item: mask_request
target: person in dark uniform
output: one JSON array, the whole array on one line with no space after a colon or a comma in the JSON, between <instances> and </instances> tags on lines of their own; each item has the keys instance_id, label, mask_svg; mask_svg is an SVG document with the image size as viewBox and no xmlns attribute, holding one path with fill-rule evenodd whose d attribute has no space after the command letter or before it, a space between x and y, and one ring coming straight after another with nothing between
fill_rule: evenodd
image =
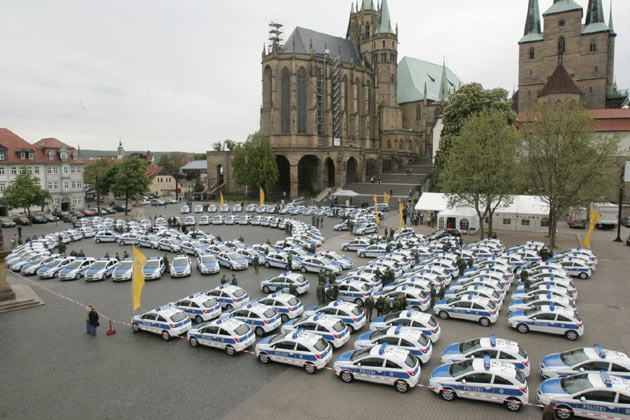
<instances>
[{"instance_id":1,"label":"person in dark uniform","mask_svg":"<svg viewBox=\"0 0 630 420\"><path fill-rule=\"evenodd\" d=\"M287 258L287 270L293 270L293 259L291 254L289 254Z\"/></svg>"},{"instance_id":2,"label":"person in dark uniform","mask_svg":"<svg viewBox=\"0 0 630 420\"><path fill-rule=\"evenodd\" d=\"M321 283L318 287L320 289L321 297L321 304L325 304L327 301L327 296L325 284Z\"/></svg>"},{"instance_id":3,"label":"person in dark uniform","mask_svg":"<svg viewBox=\"0 0 630 420\"><path fill-rule=\"evenodd\" d=\"M170 271L170 266L168 257L166 253L165 253L163 257L163 261L165 265L165 272L169 273Z\"/></svg>"},{"instance_id":4,"label":"person in dark uniform","mask_svg":"<svg viewBox=\"0 0 630 420\"><path fill-rule=\"evenodd\" d=\"M391 307L393 312L397 312L401 310L400 296L399 296L395 298L392 298Z\"/></svg>"},{"instance_id":5,"label":"person in dark uniform","mask_svg":"<svg viewBox=\"0 0 630 420\"><path fill-rule=\"evenodd\" d=\"M332 285L336 283L336 276L335 274L331 272L328 277L328 282L331 286Z\"/></svg>"},{"instance_id":6,"label":"person in dark uniform","mask_svg":"<svg viewBox=\"0 0 630 420\"><path fill-rule=\"evenodd\" d=\"M383 313L384 299L381 295L377 300L375 304L375 306L377 310L377 317L383 316L382 315Z\"/></svg>"},{"instance_id":7,"label":"person in dark uniform","mask_svg":"<svg viewBox=\"0 0 630 420\"><path fill-rule=\"evenodd\" d=\"M404 293L401 293L400 296L400 309L404 311L405 310L407 309L407 299Z\"/></svg>"},{"instance_id":8,"label":"person in dark uniform","mask_svg":"<svg viewBox=\"0 0 630 420\"><path fill-rule=\"evenodd\" d=\"M316 288L316 291L318 304L322 304L323 303L322 294L321 283L319 283Z\"/></svg>"},{"instance_id":9,"label":"person in dark uniform","mask_svg":"<svg viewBox=\"0 0 630 420\"><path fill-rule=\"evenodd\" d=\"M556 403L553 399L549 404L544 407L542 416L542 420L553 420L557 417L555 417Z\"/></svg>"},{"instance_id":10,"label":"person in dark uniform","mask_svg":"<svg viewBox=\"0 0 630 420\"><path fill-rule=\"evenodd\" d=\"M125 250L123 255L123 259L128 259L129 257L129 255L127 251Z\"/></svg>"},{"instance_id":11,"label":"person in dark uniform","mask_svg":"<svg viewBox=\"0 0 630 420\"><path fill-rule=\"evenodd\" d=\"M226 277L226 275L223 275L220 281L221 283L221 285L228 283L228 281Z\"/></svg>"},{"instance_id":12,"label":"person in dark uniform","mask_svg":"<svg viewBox=\"0 0 630 420\"><path fill-rule=\"evenodd\" d=\"M367 322L371 322L372 318L372 314L374 306L375 305L374 300L372 296L367 296L369 297L365 300L364 309L366 313L367 318Z\"/></svg>"},{"instance_id":13,"label":"person in dark uniform","mask_svg":"<svg viewBox=\"0 0 630 420\"><path fill-rule=\"evenodd\" d=\"M253 264L254 268L256 274L259 274L259 257L260 256L256 255L253 260Z\"/></svg>"},{"instance_id":14,"label":"person in dark uniform","mask_svg":"<svg viewBox=\"0 0 630 420\"><path fill-rule=\"evenodd\" d=\"M318 274L318 283L323 283L325 281L324 272L323 270L320 270Z\"/></svg>"},{"instance_id":15,"label":"person in dark uniform","mask_svg":"<svg viewBox=\"0 0 630 420\"><path fill-rule=\"evenodd\" d=\"M237 286L238 284L238 282L235 276L235 274L232 274L231 284L234 286Z\"/></svg>"},{"instance_id":16,"label":"person in dark uniform","mask_svg":"<svg viewBox=\"0 0 630 420\"><path fill-rule=\"evenodd\" d=\"M289 294L294 295L292 296L297 296L298 294L295 286L292 282L289 287Z\"/></svg>"},{"instance_id":17,"label":"person in dark uniform","mask_svg":"<svg viewBox=\"0 0 630 420\"><path fill-rule=\"evenodd\" d=\"M336 283L335 282L332 286L333 294L333 299L331 300L337 300L339 295L339 291L338 287Z\"/></svg>"}]
</instances>

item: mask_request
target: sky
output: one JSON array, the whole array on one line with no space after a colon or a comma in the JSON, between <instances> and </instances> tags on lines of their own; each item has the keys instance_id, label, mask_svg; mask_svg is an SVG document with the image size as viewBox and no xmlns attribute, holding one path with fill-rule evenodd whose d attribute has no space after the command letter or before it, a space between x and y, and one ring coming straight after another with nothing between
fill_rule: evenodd
<instances>
[{"instance_id":1,"label":"sky","mask_svg":"<svg viewBox=\"0 0 630 420\"><path fill-rule=\"evenodd\" d=\"M127 150L206 152L217 141L227 139L242 141L259 128L261 97L261 54L268 35L268 23L273 20L285 25L285 40L296 25L345 38L351 2L343 0L135 0L0 0L0 124L31 143L45 137L55 137L69 144L86 149L114 150L120 140ZM399 59L408 56L439 63L445 58L449 67L465 82L481 82L485 88L502 87L512 92L517 82L518 41L523 34L528 0L388 0L392 23L399 26ZM619 88L630 88L630 0L614 0L614 23L617 34L615 70ZM541 13L553 4L552 0L539 0ZM604 0L606 20L609 12L608 0ZM589 0L574 0L585 8Z\"/></svg>"}]
</instances>

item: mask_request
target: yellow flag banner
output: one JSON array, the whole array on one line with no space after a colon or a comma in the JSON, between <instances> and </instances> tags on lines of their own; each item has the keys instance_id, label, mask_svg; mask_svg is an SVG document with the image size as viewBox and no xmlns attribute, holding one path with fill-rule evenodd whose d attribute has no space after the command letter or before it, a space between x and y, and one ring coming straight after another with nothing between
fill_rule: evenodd
<instances>
[{"instance_id":1,"label":"yellow flag banner","mask_svg":"<svg viewBox=\"0 0 630 420\"><path fill-rule=\"evenodd\" d=\"M385 192L383 195L384 197L384 203L388 205L389 205L389 202L391 198L390 194L389 194Z\"/></svg>"},{"instance_id":2,"label":"yellow flag banner","mask_svg":"<svg viewBox=\"0 0 630 420\"><path fill-rule=\"evenodd\" d=\"M145 283L144 276L142 270L143 267L146 262L146 258L139 250L134 247L133 250L133 266L132 289L132 305L134 313L141 305L141 294Z\"/></svg>"},{"instance_id":3,"label":"yellow flag banner","mask_svg":"<svg viewBox=\"0 0 630 420\"><path fill-rule=\"evenodd\" d=\"M376 219L376 223L377 225L380 224L380 220L378 212L378 203L377 196L374 196L373 198L374 202L374 206Z\"/></svg>"},{"instance_id":4,"label":"yellow flag banner","mask_svg":"<svg viewBox=\"0 0 630 420\"><path fill-rule=\"evenodd\" d=\"M588 232L586 238L583 240L582 245L587 248L590 248L590 245L591 235L594 229L598 222L601 218L601 215L598 213L592 208L590 210L590 223Z\"/></svg>"},{"instance_id":5,"label":"yellow flag banner","mask_svg":"<svg viewBox=\"0 0 630 420\"><path fill-rule=\"evenodd\" d=\"M403 224L403 218L404 206L402 202L399 202L399 229L402 230Z\"/></svg>"},{"instance_id":6,"label":"yellow flag banner","mask_svg":"<svg viewBox=\"0 0 630 420\"><path fill-rule=\"evenodd\" d=\"M264 205L265 201L265 194L263 189L261 185L260 190L260 204L263 205Z\"/></svg>"},{"instance_id":7,"label":"yellow flag banner","mask_svg":"<svg viewBox=\"0 0 630 420\"><path fill-rule=\"evenodd\" d=\"M224 199L222 193L222 191L220 191L220 205L222 206L224 203Z\"/></svg>"}]
</instances>

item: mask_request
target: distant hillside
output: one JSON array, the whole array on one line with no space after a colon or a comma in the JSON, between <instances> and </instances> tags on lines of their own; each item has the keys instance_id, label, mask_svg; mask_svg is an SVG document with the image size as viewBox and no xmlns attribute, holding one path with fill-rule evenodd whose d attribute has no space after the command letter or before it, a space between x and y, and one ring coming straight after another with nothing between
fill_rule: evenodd
<instances>
[{"instance_id":1,"label":"distant hillside","mask_svg":"<svg viewBox=\"0 0 630 420\"><path fill-rule=\"evenodd\" d=\"M117 153L111 150L102 150L80 149L80 156L84 158L110 157L115 157ZM156 161L164 154L176 153L181 154L188 156L193 156L195 153L177 152L157 152L151 151L153 154ZM146 154L146 150L144 151L127 151L126 149L125 154L128 155L136 153Z\"/></svg>"}]
</instances>

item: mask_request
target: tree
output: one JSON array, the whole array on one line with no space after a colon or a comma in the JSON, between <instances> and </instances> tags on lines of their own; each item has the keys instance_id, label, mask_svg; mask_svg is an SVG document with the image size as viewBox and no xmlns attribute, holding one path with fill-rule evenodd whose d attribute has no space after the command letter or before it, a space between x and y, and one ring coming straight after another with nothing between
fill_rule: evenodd
<instances>
[{"instance_id":1,"label":"tree","mask_svg":"<svg viewBox=\"0 0 630 420\"><path fill-rule=\"evenodd\" d=\"M508 92L500 88L485 90L481 84L476 83L472 83L463 86L457 91L449 96L448 100L448 104L444 112L444 125L441 136L439 149L436 154L434 166L433 176L438 189L441 189L441 173L448 159L450 150L455 138L460 135L461 130L466 120L472 115L482 111L492 109L500 111L504 116L506 123L512 126L516 124L517 117L511 107L511 102L508 98Z\"/></svg>"},{"instance_id":2,"label":"tree","mask_svg":"<svg viewBox=\"0 0 630 420\"><path fill-rule=\"evenodd\" d=\"M207 156L207 154L205 153L195 153L193 157L194 160L206 160Z\"/></svg>"},{"instance_id":3,"label":"tree","mask_svg":"<svg viewBox=\"0 0 630 420\"><path fill-rule=\"evenodd\" d=\"M223 147L224 147L223 143L219 142L215 142L213 145L213 151L218 152L223 151Z\"/></svg>"},{"instance_id":4,"label":"tree","mask_svg":"<svg viewBox=\"0 0 630 420\"><path fill-rule=\"evenodd\" d=\"M161 155L158 161L158 166L164 167L167 173L172 176L175 180L175 187L176 199L180 198L179 197L179 182L180 170L187 162L186 156L182 153L172 153Z\"/></svg>"},{"instance_id":5,"label":"tree","mask_svg":"<svg viewBox=\"0 0 630 420\"><path fill-rule=\"evenodd\" d=\"M450 206L462 206L474 208L480 221L480 239L484 238L484 220L487 215L489 221L488 234L492 234L492 224L493 216L498 207L510 204L510 196L517 188L517 172L518 136L513 125L509 124L501 110L491 109L474 114L465 121L460 130L460 135L456 136L450 148L449 155L440 179L441 187L447 194Z\"/></svg>"},{"instance_id":6,"label":"tree","mask_svg":"<svg viewBox=\"0 0 630 420\"><path fill-rule=\"evenodd\" d=\"M23 168L24 172L18 175L14 180L9 183L4 192L3 196L0 200L5 206L12 208L24 208L30 218L30 206L44 206L53 199L50 192L42 188L39 184L39 179L30 173L25 166Z\"/></svg>"},{"instance_id":7,"label":"tree","mask_svg":"<svg viewBox=\"0 0 630 420\"><path fill-rule=\"evenodd\" d=\"M549 245L552 250L556 245L556 232L558 223L570 207L586 206L605 197L619 187L618 165L613 162L612 157L617 152L618 139L609 137L596 137L593 132L594 122L591 114L572 102L566 101L554 104L540 103L527 118L523 128L525 134L523 148L527 178L532 192L539 195L549 206Z\"/></svg>"},{"instance_id":8,"label":"tree","mask_svg":"<svg viewBox=\"0 0 630 420\"><path fill-rule=\"evenodd\" d=\"M225 139L223 145L224 143L224 150L232 151L236 148L237 144L237 143L232 140L228 139Z\"/></svg>"},{"instance_id":9,"label":"tree","mask_svg":"<svg viewBox=\"0 0 630 420\"><path fill-rule=\"evenodd\" d=\"M108 191L103 187L102 181L104 177L112 166L113 166L113 162L106 159L99 159L85 165L84 174L84 181L86 185L91 185L96 187L97 181L97 177L99 180L98 185L100 194L104 194Z\"/></svg>"},{"instance_id":10,"label":"tree","mask_svg":"<svg viewBox=\"0 0 630 420\"><path fill-rule=\"evenodd\" d=\"M203 192L205 189L205 187L200 178L196 178L195 183L193 187L193 191L196 192Z\"/></svg>"},{"instance_id":11,"label":"tree","mask_svg":"<svg viewBox=\"0 0 630 420\"><path fill-rule=\"evenodd\" d=\"M127 209L130 196L134 196L146 192L150 183L150 179L146 174L146 161L136 157L125 158L113 165L105 178L112 183L108 185L112 192L117 195L125 195L125 208ZM125 215L127 214L127 210L125 210Z\"/></svg>"},{"instance_id":12,"label":"tree","mask_svg":"<svg viewBox=\"0 0 630 420\"><path fill-rule=\"evenodd\" d=\"M232 162L235 182L239 185L247 185L250 189L255 190L259 187L265 188L274 184L279 179L279 172L276 161L276 158L272 151L271 146L267 138L259 131L249 136L247 140L244 144L238 144L234 151Z\"/></svg>"}]
</instances>

